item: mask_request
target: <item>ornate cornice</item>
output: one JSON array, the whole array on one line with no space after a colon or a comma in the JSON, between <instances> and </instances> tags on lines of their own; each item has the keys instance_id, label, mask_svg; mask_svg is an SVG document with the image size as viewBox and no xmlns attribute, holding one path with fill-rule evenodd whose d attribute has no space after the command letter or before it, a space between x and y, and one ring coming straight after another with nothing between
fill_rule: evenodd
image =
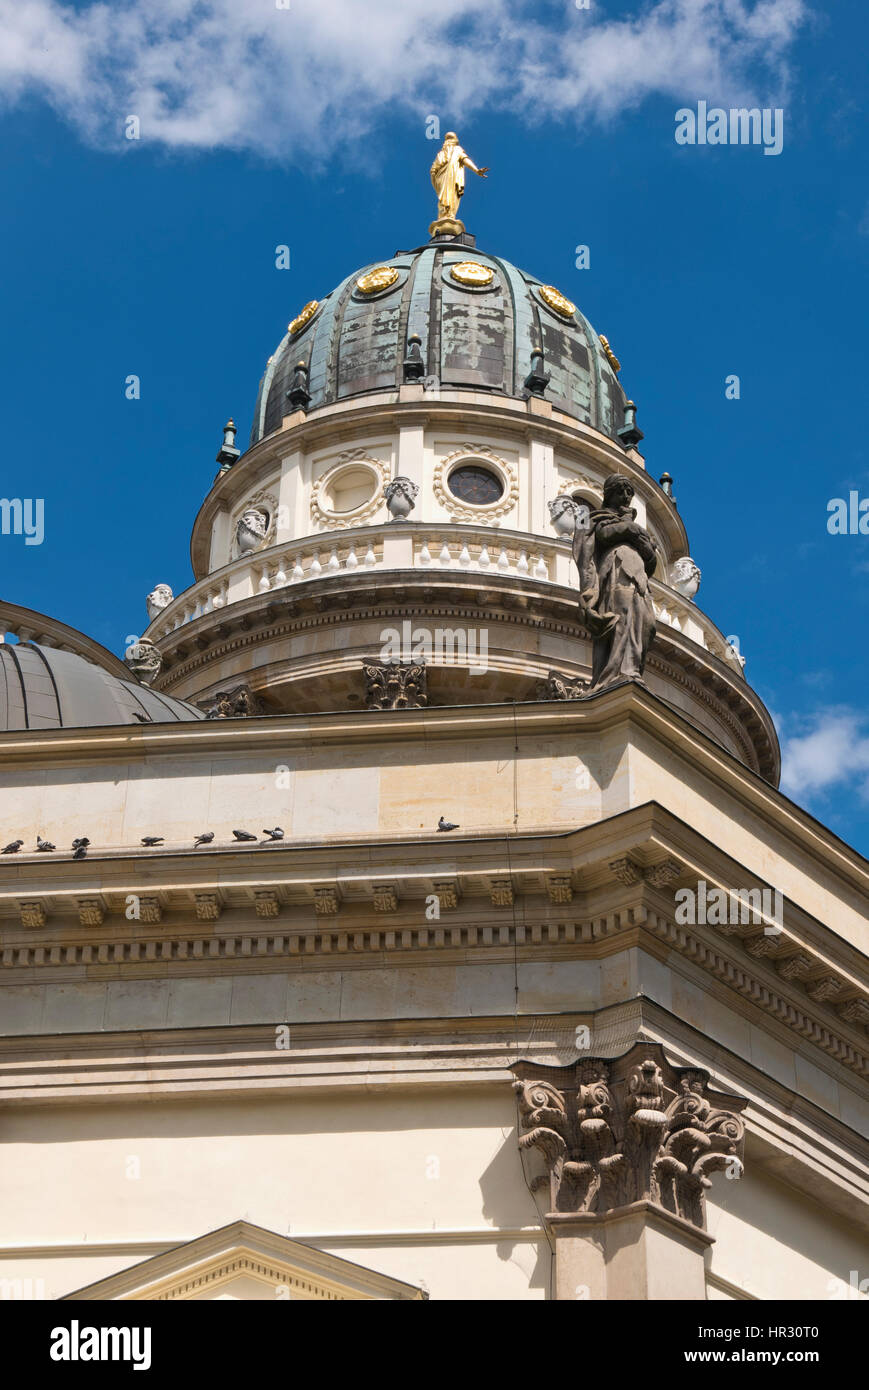
<instances>
[{"instance_id":1,"label":"ornate cornice","mask_svg":"<svg viewBox=\"0 0 869 1390\"><path fill-rule=\"evenodd\" d=\"M869 1055L855 1040L867 1027L860 1012L869 1006L844 973L836 976L820 958L813 965L822 980L837 978L847 1002L814 999L810 982L800 979L809 1002L801 1008L793 991L798 982L780 975L789 994L775 987L776 975L763 959L736 962L732 950L717 946L701 933L688 931L643 901L659 866L648 867L635 887L638 900L591 916L578 914L562 900L565 875L548 875L548 883L559 883L560 912L538 911L532 901L523 902L524 921L516 921L513 909L521 876L514 865L513 874L482 873L475 884L463 877L461 906L473 921L454 919L453 895L448 887L444 907L451 919L419 926L423 902L436 891L428 878L414 888L414 903L407 888L381 877L366 886L366 902L376 926L362 918L343 921L350 884L309 885L312 902L311 927L300 926L290 915L286 892L249 888L251 921L231 928L223 915L211 931L167 924L162 935L104 924L96 940L67 930L62 940L50 931L45 939L7 941L0 950L0 970L7 972L86 968L90 979L103 975L150 976L167 973L220 974L282 969L293 962L320 970L362 966L374 957L384 964L391 958L420 965L434 954L440 963L465 960L468 952L491 952L494 959L598 958L624 949L626 944L642 944L646 932L855 1073L869 1076ZM153 894L144 923L164 922L161 904L168 895ZM478 904L483 893L494 911L484 917ZM285 919L284 927L259 925L256 919ZM388 927L383 924L383 914L396 917ZM852 1025L853 1041L840 1024ZM217 889L206 898L221 901ZM124 898L115 907L120 917ZM624 883L625 872L613 875Z\"/></svg>"}]
</instances>

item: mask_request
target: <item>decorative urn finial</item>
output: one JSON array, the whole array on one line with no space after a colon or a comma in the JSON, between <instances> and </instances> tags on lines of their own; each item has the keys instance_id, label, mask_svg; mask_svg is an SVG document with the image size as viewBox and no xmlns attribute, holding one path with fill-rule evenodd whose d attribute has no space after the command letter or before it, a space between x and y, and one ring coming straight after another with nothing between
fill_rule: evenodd
<instances>
[{"instance_id":1,"label":"decorative urn finial","mask_svg":"<svg viewBox=\"0 0 869 1390\"><path fill-rule=\"evenodd\" d=\"M524 381L525 392L530 396L543 397L551 379L545 370L545 363L543 349L536 344L532 347L530 356L531 362L531 368Z\"/></svg>"},{"instance_id":2,"label":"decorative urn finial","mask_svg":"<svg viewBox=\"0 0 869 1390\"><path fill-rule=\"evenodd\" d=\"M296 365L291 386L287 393L287 398L293 410L307 411L311 398L308 388L308 367L305 361L299 360Z\"/></svg>"},{"instance_id":3,"label":"decorative urn finial","mask_svg":"<svg viewBox=\"0 0 869 1390\"><path fill-rule=\"evenodd\" d=\"M392 522L406 520L414 506L419 493L419 486L409 478L402 476L397 476L388 483L383 492Z\"/></svg>"},{"instance_id":4,"label":"decorative urn finial","mask_svg":"<svg viewBox=\"0 0 869 1390\"><path fill-rule=\"evenodd\" d=\"M425 363L422 356L420 335L412 332L407 339L407 349L403 364L404 381L415 382L421 380L425 374Z\"/></svg>"},{"instance_id":5,"label":"decorative urn finial","mask_svg":"<svg viewBox=\"0 0 869 1390\"><path fill-rule=\"evenodd\" d=\"M234 421L231 416L223 428L223 443L216 457L216 461L220 464L219 473L225 473L231 468L240 456L240 451L235 446L235 439L237 431Z\"/></svg>"},{"instance_id":6,"label":"decorative urn finial","mask_svg":"<svg viewBox=\"0 0 869 1390\"><path fill-rule=\"evenodd\" d=\"M631 399L625 402L624 425L616 432L624 447L628 450L636 448L644 437L644 433L638 428L636 421L636 405Z\"/></svg>"},{"instance_id":7,"label":"decorative urn finial","mask_svg":"<svg viewBox=\"0 0 869 1390\"><path fill-rule=\"evenodd\" d=\"M573 539L576 530L587 530L589 525L590 510L587 504L562 494L547 503L552 524L559 535Z\"/></svg>"},{"instance_id":8,"label":"decorative urn finial","mask_svg":"<svg viewBox=\"0 0 869 1390\"><path fill-rule=\"evenodd\" d=\"M124 653L124 661L133 676L144 685L150 685L160 672L162 665L162 655L154 644L148 641L139 640L131 645Z\"/></svg>"},{"instance_id":9,"label":"decorative urn finial","mask_svg":"<svg viewBox=\"0 0 869 1390\"><path fill-rule=\"evenodd\" d=\"M239 554L247 554L259 549L264 544L270 523L269 514L260 508L249 508L241 515L236 528L236 540Z\"/></svg>"}]
</instances>

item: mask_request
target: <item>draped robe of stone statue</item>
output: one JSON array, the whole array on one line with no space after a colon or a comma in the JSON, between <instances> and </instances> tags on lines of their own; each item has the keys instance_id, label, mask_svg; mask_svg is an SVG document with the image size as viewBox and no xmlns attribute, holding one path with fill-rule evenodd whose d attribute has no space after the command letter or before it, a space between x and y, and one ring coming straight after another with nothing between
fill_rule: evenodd
<instances>
[{"instance_id":1,"label":"draped robe of stone statue","mask_svg":"<svg viewBox=\"0 0 869 1390\"><path fill-rule=\"evenodd\" d=\"M594 639L591 691L601 689L620 680L642 678L647 654L655 632L655 614L648 580L656 565L656 546L647 533L636 521L636 512L629 504L635 491L628 480L617 475L606 480L603 508L591 512L587 529L575 531L573 552L579 573L581 614Z\"/></svg>"}]
</instances>

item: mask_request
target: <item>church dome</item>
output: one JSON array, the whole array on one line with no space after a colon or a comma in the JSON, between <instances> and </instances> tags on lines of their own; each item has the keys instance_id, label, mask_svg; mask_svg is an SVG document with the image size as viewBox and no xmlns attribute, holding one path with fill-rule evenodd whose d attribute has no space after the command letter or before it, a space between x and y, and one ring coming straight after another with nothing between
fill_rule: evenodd
<instances>
[{"instance_id":1,"label":"church dome","mask_svg":"<svg viewBox=\"0 0 869 1390\"><path fill-rule=\"evenodd\" d=\"M564 294L500 257L477 251L472 236L437 241L356 270L321 300L304 305L269 360L260 385L251 435L251 446L276 431L293 408L288 398L299 362L305 364L308 411L375 391L394 392L411 376L448 390L465 389L522 398L532 363L532 351L542 347L547 398L554 408L615 439L625 423L625 394L618 381L619 365L608 344Z\"/></svg>"},{"instance_id":2,"label":"church dome","mask_svg":"<svg viewBox=\"0 0 869 1390\"><path fill-rule=\"evenodd\" d=\"M31 729L98 727L111 725L172 722L205 718L202 712L186 702L154 691L136 682L123 680L73 652L59 650L30 642L0 643L0 731Z\"/></svg>"}]
</instances>

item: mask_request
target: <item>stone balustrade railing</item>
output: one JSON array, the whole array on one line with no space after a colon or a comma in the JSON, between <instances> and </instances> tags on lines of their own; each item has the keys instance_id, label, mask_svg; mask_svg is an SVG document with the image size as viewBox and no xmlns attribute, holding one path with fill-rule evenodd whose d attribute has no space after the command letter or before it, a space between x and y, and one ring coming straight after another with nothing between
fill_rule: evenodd
<instances>
[{"instance_id":1,"label":"stone balustrade railing","mask_svg":"<svg viewBox=\"0 0 869 1390\"><path fill-rule=\"evenodd\" d=\"M506 575L566 587L576 587L576 574L569 543L562 539L547 539L493 527L481 528L466 524L426 525L411 523L357 528L352 531L312 536L274 546L241 558L203 579L172 601L142 635L154 644L193 620L257 595L283 590L335 575L406 569L452 570L483 575ZM723 659L735 655L717 629L695 605L658 580L651 581L657 618Z\"/></svg>"},{"instance_id":2,"label":"stone balustrade railing","mask_svg":"<svg viewBox=\"0 0 869 1390\"><path fill-rule=\"evenodd\" d=\"M77 652L80 648L73 642L59 639L55 633L45 630L37 621L20 621L2 610L4 606L0 605L0 644L11 640L15 642L35 642L42 646Z\"/></svg>"},{"instance_id":3,"label":"stone balustrade railing","mask_svg":"<svg viewBox=\"0 0 869 1390\"><path fill-rule=\"evenodd\" d=\"M122 660L89 637L59 620L4 600L0 600L0 644L13 644L32 642L44 647L72 653L94 663L113 674L126 679L129 674Z\"/></svg>"},{"instance_id":4,"label":"stone balustrade railing","mask_svg":"<svg viewBox=\"0 0 869 1390\"><path fill-rule=\"evenodd\" d=\"M571 554L566 544L498 530L464 525L433 526L391 525L357 528L352 532L334 533L276 545L237 560L204 579L174 599L142 635L154 643L193 620L260 593L266 593L342 573L415 568L450 569L515 576L564 585L570 584Z\"/></svg>"}]
</instances>

